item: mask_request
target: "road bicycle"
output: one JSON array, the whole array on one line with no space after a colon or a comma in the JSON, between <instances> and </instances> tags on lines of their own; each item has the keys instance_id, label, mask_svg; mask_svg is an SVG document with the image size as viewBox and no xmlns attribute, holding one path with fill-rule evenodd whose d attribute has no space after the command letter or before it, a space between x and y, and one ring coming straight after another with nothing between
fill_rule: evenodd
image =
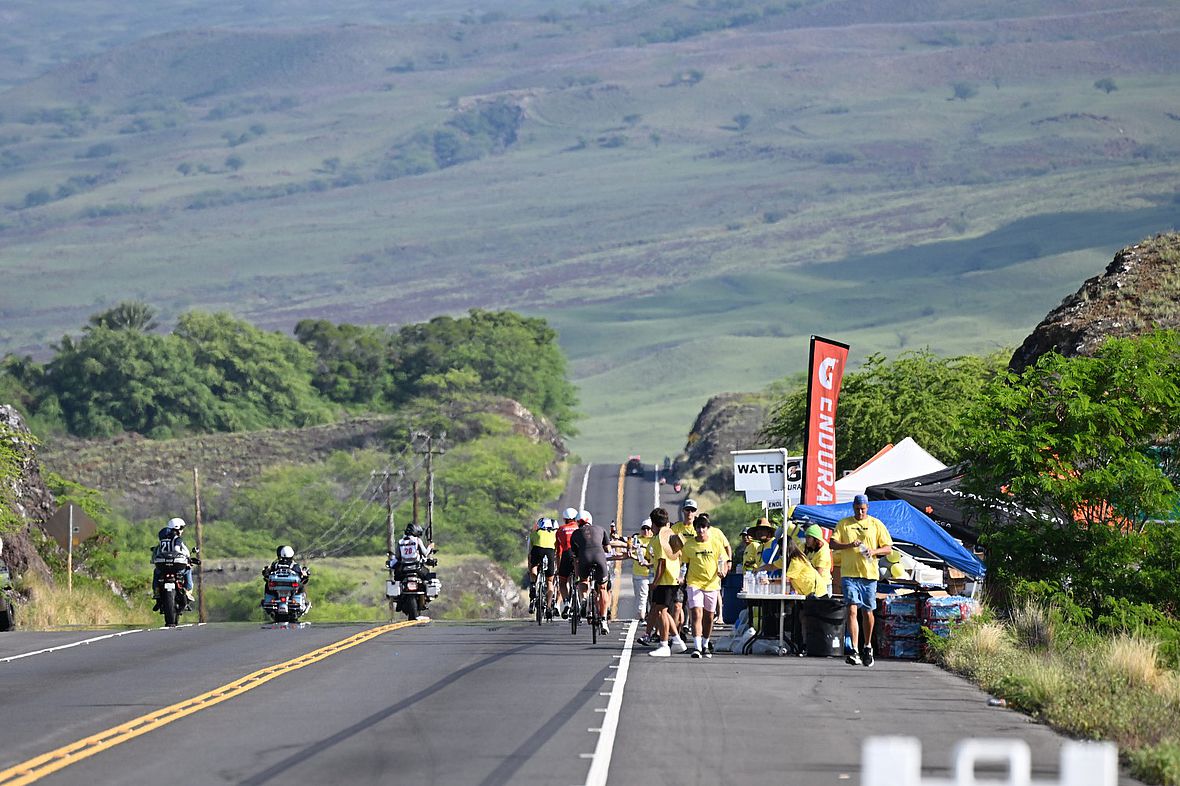
<instances>
[{"instance_id":1,"label":"road bicycle","mask_svg":"<svg viewBox=\"0 0 1180 786\"><path fill-rule=\"evenodd\" d=\"M571 634L576 635L579 622L582 615L582 610L579 587L573 576L569 578L570 586L570 596L568 608L569 617L571 628Z\"/></svg>"},{"instance_id":2,"label":"road bicycle","mask_svg":"<svg viewBox=\"0 0 1180 786\"><path fill-rule=\"evenodd\" d=\"M538 625L542 625L544 621L552 621L551 597L549 591L549 582L547 578L549 563L549 557L546 553L542 558L533 587L533 595L535 602L535 617Z\"/></svg>"}]
</instances>

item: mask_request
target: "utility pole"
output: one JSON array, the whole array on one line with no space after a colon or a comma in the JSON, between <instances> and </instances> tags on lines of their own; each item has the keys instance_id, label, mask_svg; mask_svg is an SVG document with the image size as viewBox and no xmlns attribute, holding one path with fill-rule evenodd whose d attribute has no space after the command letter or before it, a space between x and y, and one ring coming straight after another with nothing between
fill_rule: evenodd
<instances>
[{"instance_id":1,"label":"utility pole","mask_svg":"<svg viewBox=\"0 0 1180 786\"><path fill-rule=\"evenodd\" d=\"M194 521L196 532L196 547L198 555L202 553L203 543L203 529L202 525L200 491L198 468L194 467L193 472L194 494ZM203 623L207 622L205 599L203 592L203 564L197 564L197 573L198 617L199 622Z\"/></svg>"},{"instance_id":2,"label":"utility pole","mask_svg":"<svg viewBox=\"0 0 1180 786\"><path fill-rule=\"evenodd\" d=\"M424 449L415 452L426 456L427 486L426 515L426 541L429 543L433 542L434 477L433 462L434 455L442 455L446 451L435 447L436 438L439 442L445 439L445 432L441 433L437 438L430 432L416 432L413 437L424 441Z\"/></svg>"}]
</instances>

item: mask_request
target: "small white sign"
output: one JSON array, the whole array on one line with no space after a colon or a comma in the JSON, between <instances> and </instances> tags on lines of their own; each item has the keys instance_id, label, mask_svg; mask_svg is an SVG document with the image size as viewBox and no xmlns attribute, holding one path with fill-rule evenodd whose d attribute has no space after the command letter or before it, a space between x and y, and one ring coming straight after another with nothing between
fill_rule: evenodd
<instances>
[{"instance_id":1,"label":"small white sign","mask_svg":"<svg viewBox=\"0 0 1180 786\"><path fill-rule=\"evenodd\" d=\"M775 508L783 508L782 495L785 490L788 504L797 505L801 500L803 463L803 457L788 457L785 449L730 451L734 458L734 490L744 492L747 502L776 502Z\"/></svg>"}]
</instances>

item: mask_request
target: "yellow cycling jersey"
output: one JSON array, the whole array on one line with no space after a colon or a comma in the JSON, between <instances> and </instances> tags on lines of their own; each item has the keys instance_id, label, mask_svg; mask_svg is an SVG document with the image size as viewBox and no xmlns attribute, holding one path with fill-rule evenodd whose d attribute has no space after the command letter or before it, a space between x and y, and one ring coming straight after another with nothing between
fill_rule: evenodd
<instances>
[{"instance_id":1,"label":"yellow cycling jersey","mask_svg":"<svg viewBox=\"0 0 1180 786\"><path fill-rule=\"evenodd\" d=\"M551 549L555 548L556 544L556 530L539 529L535 527L530 534L529 546Z\"/></svg>"}]
</instances>

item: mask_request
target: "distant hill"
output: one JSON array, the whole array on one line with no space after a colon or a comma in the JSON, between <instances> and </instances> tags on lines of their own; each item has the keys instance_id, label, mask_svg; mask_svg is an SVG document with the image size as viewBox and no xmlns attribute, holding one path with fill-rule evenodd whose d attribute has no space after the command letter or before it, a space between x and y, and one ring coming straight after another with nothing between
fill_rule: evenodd
<instances>
[{"instance_id":1,"label":"distant hill","mask_svg":"<svg viewBox=\"0 0 1180 786\"><path fill-rule=\"evenodd\" d=\"M1129 0L1113 10L1096 1L729 0L723 3L491 3L477 13L455 4L272 3L210 8L197 19L177 0L139 8L100 2L0 10L0 52L13 61L0 109L0 350L39 353L98 310L133 296L160 306L165 323L188 308L228 309L258 325L289 330L300 317L397 325L480 306L544 316L561 331L587 415L573 448L590 460L675 453L687 421L716 390L757 387L803 366L808 335L827 334L851 343L854 357L924 346L955 354L1015 345L1054 302L1130 241L1174 227L1180 208L1180 6L1167 0Z\"/></svg>"}]
</instances>

